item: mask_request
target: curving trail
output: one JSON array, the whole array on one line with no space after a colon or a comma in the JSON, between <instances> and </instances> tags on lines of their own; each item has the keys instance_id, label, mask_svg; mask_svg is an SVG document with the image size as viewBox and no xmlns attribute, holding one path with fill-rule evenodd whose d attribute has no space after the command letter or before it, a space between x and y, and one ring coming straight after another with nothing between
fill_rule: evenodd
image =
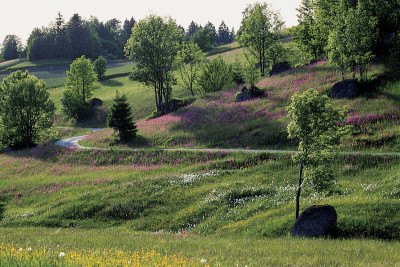
<instances>
[{"instance_id":1,"label":"curving trail","mask_svg":"<svg viewBox=\"0 0 400 267\"><path fill-rule=\"evenodd\" d=\"M157 149L155 150L168 151L187 151L210 152L233 152L256 153L274 153L291 154L296 153L299 151L285 150L258 149L237 149L207 148L177 148L173 149ZM79 141L89 135L84 135L80 136L63 139L56 142L55 145L63 147L71 147L79 149L100 150L115 150L128 151L147 150L145 149L140 149L128 148L124 149L106 148L90 147L86 147L79 145ZM350 152L338 152L338 154L347 155L363 155L386 156L400 156L400 152L362 152L352 151ZM102 129L103 128L92 128L93 133Z\"/></svg>"},{"instance_id":2,"label":"curving trail","mask_svg":"<svg viewBox=\"0 0 400 267\"><path fill-rule=\"evenodd\" d=\"M94 148L86 147L79 145L79 141L80 141L88 135L81 135L83 136L72 137L59 140L55 142L55 145L63 147L71 147L79 149L97 149L99 148ZM101 130L103 128L92 128L90 129L94 132Z\"/></svg>"}]
</instances>

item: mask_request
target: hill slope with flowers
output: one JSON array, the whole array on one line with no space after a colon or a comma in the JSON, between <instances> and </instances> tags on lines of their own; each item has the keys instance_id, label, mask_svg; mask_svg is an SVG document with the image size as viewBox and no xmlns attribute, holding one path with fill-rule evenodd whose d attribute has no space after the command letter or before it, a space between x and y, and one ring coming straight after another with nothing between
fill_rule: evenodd
<instances>
[{"instance_id":1,"label":"hill slope with flowers","mask_svg":"<svg viewBox=\"0 0 400 267\"><path fill-rule=\"evenodd\" d=\"M136 148L142 147L171 148L187 147L226 148L258 148L281 149L294 148L296 144L287 138L286 128L288 121L286 117L286 107L295 91L300 93L311 88L328 95L333 85L341 79L341 74L337 67L325 60L310 65L296 68L276 76L268 77L259 82L257 86L266 91L266 97L240 103L235 103L235 94L242 88L240 86L212 94L200 96L194 103L173 113L158 118L137 123L139 137L127 146ZM400 142L399 136L400 110L398 83L394 82L382 82L382 76L385 71L384 65L376 64L370 67L370 81L363 84L363 91L360 96L351 99L329 100L333 105L346 110L348 114L346 123L354 126L351 134L345 137L343 143L346 151L398 151ZM88 146L110 147L113 142L113 131L109 129L95 133L83 140L82 144Z\"/></svg>"}]
</instances>

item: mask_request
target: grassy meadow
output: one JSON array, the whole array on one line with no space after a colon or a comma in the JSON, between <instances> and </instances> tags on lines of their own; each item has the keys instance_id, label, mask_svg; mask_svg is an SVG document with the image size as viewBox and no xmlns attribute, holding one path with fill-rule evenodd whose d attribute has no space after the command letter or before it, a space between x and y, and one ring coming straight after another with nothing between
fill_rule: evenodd
<instances>
[{"instance_id":1,"label":"grassy meadow","mask_svg":"<svg viewBox=\"0 0 400 267\"><path fill-rule=\"evenodd\" d=\"M77 150L57 147L50 141L33 149L0 155L1 238L3 243L0 253L9 263L27 260L34 266L36 260L49 263L95 265L95 259L113 259L114 263L127 264L134 259L144 265L151 265L168 259L169 264L176 265L172 259L178 260L187 266L220 264L224 266L299 265L342 265L358 263L364 265L391 265L398 260L396 253L389 253L398 249L400 201L399 180L399 156L340 155L335 160L336 191L332 195L317 194L308 188L302 194L301 209L313 204L329 204L334 206L338 213L339 239L315 240L289 239L288 234L294 222L294 199L298 166L294 166L289 154L163 151L152 150L116 151ZM62 251L67 257L59 256Z\"/></svg>"},{"instance_id":2,"label":"grassy meadow","mask_svg":"<svg viewBox=\"0 0 400 267\"><path fill-rule=\"evenodd\" d=\"M339 231L337 239L291 239L289 233L295 221L295 193L299 167L293 164L290 153L261 153L217 151L163 151L158 148L222 148L295 149L295 142L288 140L286 111L291 95L312 88L327 95L332 86L341 79L339 69L326 60L313 64L294 68L282 74L261 79L257 86L266 91L266 98L239 103L234 103L234 97L243 84L213 94L197 95L193 103L173 113L155 119L147 120L155 108L153 91L140 83L129 81L128 75L134 63L125 61L116 62L107 70L106 79L100 81L93 96L104 101L91 120L82 125L72 125L61 117L62 77L51 71L45 81L57 80L49 91L57 109L55 120L56 126L47 141L32 149L0 154L0 266L104 266L325 266L396 266L400 260L398 253L400 244L400 156L395 154L387 155L374 155L359 153L337 154L334 161L335 190L329 194L318 194L306 186L301 197L301 210L316 204L330 204L337 210ZM369 72L370 81L364 85L367 90L355 99L329 100L333 105L347 110L346 124L353 125L352 133L343 139L343 151L399 152L400 99L399 82L380 83L387 70L378 62L371 65ZM112 104L116 90L127 95L138 130L138 137L128 145L114 145L113 129L105 129L94 133L86 127L105 127L105 116ZM242 49L236 43L210 50L208 59L221 55L226 62L234 63L236 58L243 60ZM108 150L81 150L54 146L54 140L87 134L81 145L104 148ZM173 98L187 99L192 96L178 84L173 87ZM23 67L44 67L49 62L32 63L25 62ZM297 52L290 57L292 66L302 63Z\"/></svg>"},{"instance_id":3,"label":"grassy meadow","mask_svg":"<svg viewBox=\"0 0 400 267\"><path fill-rule=\"evenodd\" d=\"M297 146L294 141L288 140L286 129L288 121L286 117L286 108L292 95L296 92L302 92L311 88L328 95L332 86L341 79L341 74L337 67L325 60L311 65L294 68L286 73L262 79L257 85L266 92L266 97L241 103L235 103L234 98L236 93L240 91L241 85L216 93L201 96L197 96L197 100L192 104L175 112L162 117L150 120L137 120L139 137L131 143L122 147L134 148L147 147L168 148L172 147L199 148L234 148L293 149ZM391 82L383 83L381 79L386 70L382 64L376 63L370 67L369 74L370 80L363 85L366 90L358 97L353 99L329 100L333 105L347 111L346 124L352 125L352 133L343 139L344 151L388 151L395 152L400 150L399 127L400 119L398 82ZM95 133L84 139L82 144L87 146L108 147L114 143L113 130L107 129ZM137 111L138 105L131 105L136 119L142 115ZM134 91L130 90L130 99L141 91L138 83L138 87ZM147 113L154 107L149 96ZM181 89L178 93L180 97L184 96L185 91ZM228 57L233 50L222 54ZM108 88L102 87L100 93Z\"/></svg>"}]
</instances>

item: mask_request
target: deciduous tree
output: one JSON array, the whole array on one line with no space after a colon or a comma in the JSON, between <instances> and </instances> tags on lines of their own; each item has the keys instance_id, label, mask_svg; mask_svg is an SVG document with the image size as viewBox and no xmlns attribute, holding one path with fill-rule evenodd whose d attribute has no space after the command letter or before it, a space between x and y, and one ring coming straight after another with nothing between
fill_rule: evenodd
<instances>
[{"instance_id":1,"label":"deciduous tree","mask_svg":"<svg viewBox=\"0 0 400 267\"><path fill-rule=\"evenodd\" d=\"M371 15L366 5L363 1L358 1L357 7L353 7L345 0L341 0L329 37L329 51L330 59L342 68L342 77L344 80L344 71L347 70L353 71L353 78L359 70L361 79L365 79L364 74L366 74L367 68L374 56L373 55L372 49L378 35L376 26L377 22L376 18Z\"/></svg>"},{"instance_id":2,"label":"deciduous tree","mask_svg":"<svg viewBox=\"0 0 400 267\"><path fill-rule=\"evenodd\" d=\"M268 51L278 37L280 30L284 24L280 17L279 13L272 10L271 6L266 3L256 3L253 5L249 5L243 13L243 20L237 37L240 44L246 47L246 48L259 63L261 75L265 76L265 68L267 64L267 57Z\"/></svg>"},{"instance_id":3,"label":"deciduous tree","mask_svg":"<svg viewBox=\"0 0 400 267\"><path fill-rule=\"evenodd\" d=\"M203 52L212 48L215 41L214 33L212 31L208 26L197 31L191 36L190 41L197 44L200 48Z\"/></svg>"},{"instance_id":4,"label":"deciduous tree","mask_svg":"<svg viewBox=\"0 0 400 267\"><path fill-rule=\"evenodd\" d=\"M315 13L317 0L302 0L300 7L297 9L298 13L298 26L291 29L290 34L298 47L305 54L310 56L312 60L317 60L323 57L326 53L325 48L327 44L327 35L323 31L323 27L316 22Z\"/></svg>"},{"instance_id":5,"label":"deciduous tree","mask_svg":"<svg viewBox=\"0 0 400 267\"><path fill-rule=\"evenodd\" d=\"M94 61L93 66L94 64L94 70L97 75L98 79L102 80L104 76L107 69L107 60L105 59L101 56L100 56Z\"/></svg>"},{"instance_id":6,"label":"deciduous tree","mask_svg":"<svg viewBox=\"0 0 400 267\"><path fill-rule=\"evenodd\" d=\"M176 69L175 59L180 47L183 37L182 32L171 18L164 18L153 15L151 15L136 24L132 30L132 34L125 47L125 55L134 60L137 64L130 78L141 82L154 89L157 112L162 112L163 106L168 109L168 106L172 91L172 85L176 80L173 73Z\"/></svg>"},{"instance_id":7,"label":"deciduous tree","mask_svg":"<svg viewBox=\"0 0 400 267\"><path fill-rule=\"evenodd\" d=\"M177 60L179 67L178 71L183 85L187 89L191 92L192 96L194 96L194 88L200 72L202 63L205 61L205 56L197 44L193 43L184 43L181 49L178 53Z\"/></svg>"},{"instance_id":8,"label":"deciduous tree","mask_svg":"<svg viewBox=\"0 0 400 267\"><path fill-rule=\"evenodd\" d=\"M302 188L307 181L316 191L324 191L332 189L333 181L333 177L332 170L329 165L333 156L330 152L335 151L342 135L345 133L346 129L343 125L343 121L345 117L345 113L333 107L328 101L328 97L311 89L300 95L297 93L292 96L291 102L287 108L289 121L288 130L289 138L297 139L299 141L298 150L300 151L293 156L294 162L300 165L297 193L296 194L296 218L298 218L299 212L299 201ZM306 179L302 179L304 175Z\"/></svg>"},{"instance_id":9,"label":"deciduous tree","mask_svg":"<svg viewBox=\"0 0 400 267\"><path fill-rule=\"evenodd\" d=\"M52 122L51 118L55 110L54 103L50 100L48 91L46 90L44 81L40 80L26 72L17 71L6 77L0 85L0 123L3 127L3 132L2 141L4 145L18 147L29 147L35 145L39 140L41 133L52 126Z\"/></svg>"},{"instance_id":10,"label":"deciduous tree","mask_svg":"<svg viewBox=\"0 0 400 267\"><path fill-rule=\"evenodd\" d=\"M63 111L68 117L80 120L87 116L89 112L90 107L88 101L96 87L97 76L94 71L94 68L89 59L84 56L76 59L70 66L70 71L67 71L67 74L64 94L61 101L63 105Z\"/></svg>"}]
</instances>

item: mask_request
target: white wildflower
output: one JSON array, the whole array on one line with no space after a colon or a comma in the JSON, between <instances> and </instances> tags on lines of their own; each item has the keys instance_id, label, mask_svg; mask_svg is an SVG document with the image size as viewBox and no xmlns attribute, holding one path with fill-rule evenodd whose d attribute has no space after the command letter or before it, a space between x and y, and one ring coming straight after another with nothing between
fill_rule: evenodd
<instances>
[{"instance_id":1,"label":"white wildflower","mask_svg":"<svg viewBox=\"0 0 400 267\"><path fill-rule=\"evenodd\" d=\"M62 257L66 256L65 255L65 253L64 252L60 252L59 256Z\"/></svg>"}]
</instances>

